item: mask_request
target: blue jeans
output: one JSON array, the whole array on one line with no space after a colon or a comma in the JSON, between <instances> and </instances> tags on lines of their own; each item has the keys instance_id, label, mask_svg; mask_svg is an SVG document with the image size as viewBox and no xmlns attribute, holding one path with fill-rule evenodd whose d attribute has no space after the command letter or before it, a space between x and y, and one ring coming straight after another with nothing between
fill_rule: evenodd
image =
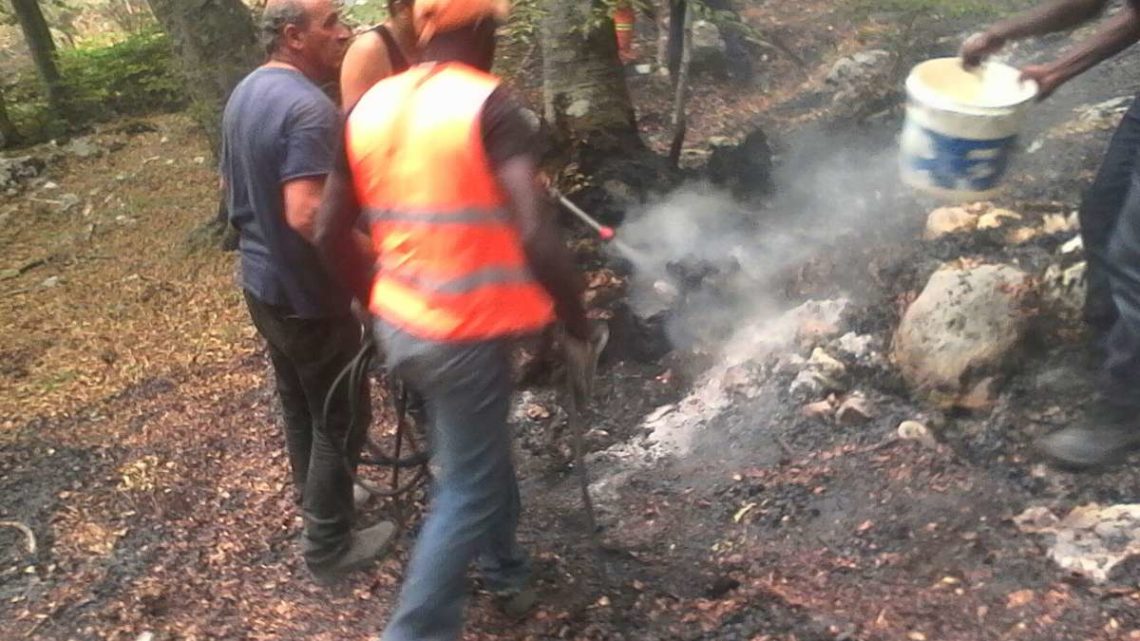
<instances>
[{"instance_id":1,"label":"blue jeans","mask_svg":"<svg viewBox=\"0 0 1140 641\"><path fill-rule=\"evenodd\" d=\"M1102 370L1103 393L1108 401L1116 406L1140 409L1140 167L1135 167L1130 190L1109 242L1106 265L1113 299L1118 315L1108 334L1105 346L1106 356Z\"/></svg>"},{"instance_id":2,"label":"blue jeans","mask_svg":"<svg viewBox=\"0 0 1140 641\"><path fill-rule=\"evenodd\" d=\"M1140 153L1140 98L1133 101L1114 133L1093 183L1083 196L1080 209L1081 234L1088 264L1088 287L1084 318L1099 332L1108 332L1116 321L1118 314L1110 281L1110 243L1122 214Z\"/></svg>"},{"instance_id":3,"label":"blue jeans","mask_svg":"<svg viewBox=\"0 0 1140 641\"><path fill-rule=\"evenodd\" d=\"M450 344L421 340L377 322L376 332L386 351L389 369L424 395L429 422L433 466L438 470L432 503L409 562L397 608L383 634L383 641L454 641L461 638L467 589L465 578L469 564L475 559L490 590L507 592L521 588L530 576L527 556L515 541L521 503L512 455L512 436L506 421L512 389L506 340Z\"/></svg>"}]
</instances>

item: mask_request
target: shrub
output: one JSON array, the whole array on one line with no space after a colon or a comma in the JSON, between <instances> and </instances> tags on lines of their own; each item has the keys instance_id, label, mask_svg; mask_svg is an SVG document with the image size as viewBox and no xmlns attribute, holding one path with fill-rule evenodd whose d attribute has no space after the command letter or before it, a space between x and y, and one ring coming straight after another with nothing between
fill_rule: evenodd
<instances>
[{"instance_id":1,"label":"shrub","mask_svg":"<svg viewBox=\"0 0 1140 641\"><path fill-rule=\"evenodd\" d=\"M123 40L102 46L88 46L59 51L58 62L67 97L67 114L56 114L50 110L36 76L30 68L17 73L5 92L9 116L27 143L35 143L79 129L91 123L118 117L179 110L188 104L174 61L168 37L160 32L148 31L128 36Z\"/></svg>"}]
</instances>

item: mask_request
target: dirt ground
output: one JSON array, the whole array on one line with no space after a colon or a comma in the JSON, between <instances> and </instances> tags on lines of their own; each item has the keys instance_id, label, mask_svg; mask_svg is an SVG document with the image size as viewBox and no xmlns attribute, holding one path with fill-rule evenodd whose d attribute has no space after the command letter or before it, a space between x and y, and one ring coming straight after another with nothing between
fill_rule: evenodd
<instances>
[{"instance_id":1,"label":"dirt ground","mask_svg":"<svg viewBox=\"0 0 1140 641\"><path fill-rule=\"evenodd\" d=\"M55 185L0 199L4 279L0 281L0 520L25 523L36 537L34 554L19 529L0 528L0 639L366 639L381 629L393 602L418 518L412 510L396 551L376 568L330 590L313 584L298 556L299 519L287 486L287 469L265 357L234 288L234 257L187 247L187 234L214 212L215 175L188 118L175 115L107 126L95 134L103 155L55 162L46 175ZM517 425L525 513L520 538L533 553L542 606L524 622L507 621L476 591L465 639L713 640L947 640L1042 639L1074 641L1140 638L1140 577L1128 563L1106 585L1092 585L1055 567L1039 541L1020 532L1010 520L1028 507L1127 502L1140 493L1140 479L1128 469L1097 477L1053 473L1034 459L1032 438L1077 418L1093 387L1077 321L1044 315L992 414L938 414L914 403L887 366L863 371L862 389L875 400L877 416L864 426L840 426L803 417L776 372L701 431L690 455L634 471L602 505L600 545L589 536L566 451L563 413L542 384L522 391ZM845 232L837 251L812 258L788 284L788 304L846 293L854 298L845 325L885 339L898 319L898 302L917 291L940 262L965 255L1042 267L1064 237L1045 237L1014 250L981 237L922 243L923 205L900 201L883 213L885 223ZM873 43L874 25L855 28L837 13L766 2L763 15L787 41L801 47L808 69L773 57L770 86L740 89L701 80L695 89L690 141L740 133L760 118L784 148L811 134L812 124L781 128L781 104L816 88L834 57ZM1111 131L1112 119L1071 127L1080 107L1134 92L1137 56L1130 52L1082 77L1034 110L1026 138L1042 145L1018 159L1009 195L1000 202L1031 219L1074 209ZM684 396L696 375L683 354L648 362L615 358L604 361L587 445L595 452L639 437L645 415ZM668 112L658 80L631 80L648 140L660 147ZM598 260L595 246L578 240L597 314L622 295L624 283ZM939 425L937 449L892 439L898 422L918 416ZM862 133L888 149L899 121L890 115ZM1047 56L1062 44L1054 40L1014 52L1021 63ZM954 51L957 26L942 25L946 40L931 39L933 53ZM368 509L365 518L397 515L390 503Z\"/></svg>"}]
</instances>

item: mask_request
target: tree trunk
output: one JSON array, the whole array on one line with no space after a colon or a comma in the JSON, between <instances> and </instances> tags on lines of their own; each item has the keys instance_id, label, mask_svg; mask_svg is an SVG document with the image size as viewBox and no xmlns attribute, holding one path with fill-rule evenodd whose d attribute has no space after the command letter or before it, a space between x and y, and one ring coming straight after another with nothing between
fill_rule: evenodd
<instances>
[{"instance_id":1,"label":"tree trunk","mask_svg":"<svg viewBox=\"0 0 1140 641\"><path fill-rule=\"evenodd\" d=\"M64 105L63 87L56 63L55 55L56 51L53 37L37 0L10 0L22 30L28 47L34 61L40 79L44 86L49 103L57 115L62 113Z\"/></svg>"},{"instance_id":2,"label":"tree trunk","mask_svg":"<svg viewBox=\"0 0 1140 641\"><path fill-rule=\"evenodd\" d=\"M670 165L675 168L679 165L679 160L687 130L687 119L686 108L691 61L693 21L693 11L686 11L683 22L682 50L679 69L675 76L675 92L672 117L673 135L669 156Z\"/></svg>"},{"instance_id":3,"label":"tree trunk","mask_svg":"<svg viewBox=\"0 0 1140 641\"><path fill-rule=\"evenodd\" d=\"M18 132L9 118L6 108L3 91L3 85L0 83L0 149L14 144L18 141L20 137Z\"/></svg>"},{"instance_id":4,"label":"tree trunk","mask_svg":"<svg viewBox=\"0 0 1140 641\"><path fill-rule=\"evenodd\" d=\"M671 77L675 79L680 67L684 40L686 15L690 13L685 0L670 0L670 7L666 50L668 70Z\"/></svg>"},{"instance_id":5,"label":"tree trunk","mask_svg":"<svg viewBox=\"0 0 1140 641\"><path fill-rule=\"evenodd\" d=\"M221 112L230 93L239 81L264 59L264 53L258 46L254 22L250 12L241 0L148 0L150 7L170 38L185 81L194 118L206 132L212 151L217 155L221 139Z\"/></svg>"},{"instance_id":6,"label":"tree trunk","mask_svg":"<svg viewBox=\"0 0 1140 641\"><path fill-rule=\"evenodd\" d=\"M584 144L596 150L622 150L641 149L643 145L638 135L633 107L625 81L624 70L619 60L613 21L604 15L605 3L600 0L588 1L544 0L541 33L545 116L557 135L572 145Z\"/></svg>"}]
</instances>

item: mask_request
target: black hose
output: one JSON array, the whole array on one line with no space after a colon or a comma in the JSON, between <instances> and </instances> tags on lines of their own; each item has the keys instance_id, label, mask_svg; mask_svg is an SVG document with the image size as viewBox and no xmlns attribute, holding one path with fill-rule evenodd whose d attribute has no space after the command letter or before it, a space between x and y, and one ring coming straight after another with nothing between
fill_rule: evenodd
<instances>
[{"instance_id":1,"label":"black hose","mask_svg":"<svg viewBox=\"0 0 1140 641\"><path fill-rule=\"evenodd\" d=\"M354 482L375 496L388 497L399 496L416 488L427 473L430 454L417 448L414 437L408 431L406 389L402 384L394 384L393 396L396 400L397 429L396 438L396 457L391 457L372 444L367 438L368 425L357 426L364 386L368 385L368 371L376 352L375 342L368 336L359 351L334 380L325 398L320 428L335 448ZM349 452L351 440L359 428L365 430L365 440L370 458L358 460L355 464L393 468L393 484L391 489L383 489L362 479L357 475L354 463ZM347 382L350 418L348 427L342 440L335 439L325 430L336 394L340 392L344 382ZM418 468L416 474L401 486L398 481L398 469ZM400 457L404 440L408 440L412 453L405 457Z\"/></svg>"}]
</instances>

